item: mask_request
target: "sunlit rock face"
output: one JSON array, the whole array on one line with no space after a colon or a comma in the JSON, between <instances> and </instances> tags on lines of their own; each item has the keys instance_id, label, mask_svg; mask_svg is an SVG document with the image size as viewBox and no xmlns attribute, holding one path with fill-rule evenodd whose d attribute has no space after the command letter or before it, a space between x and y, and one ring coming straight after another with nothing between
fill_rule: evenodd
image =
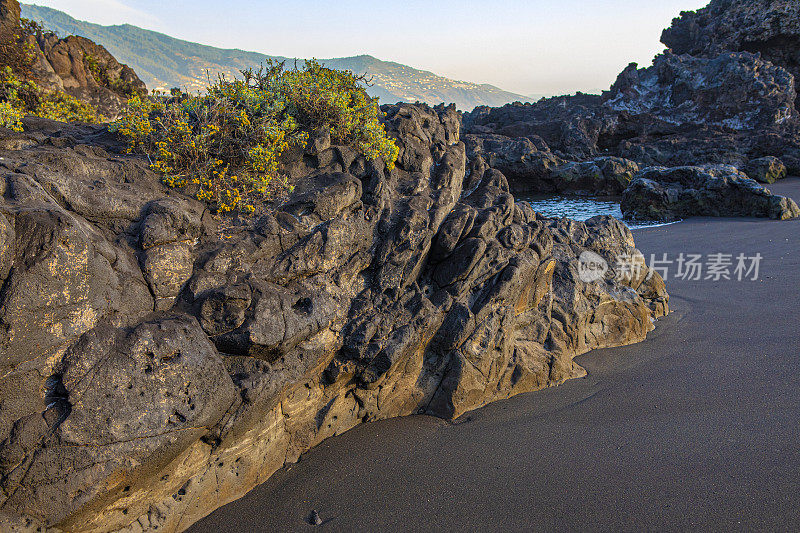
<instances>
[{"instance_id":1,"label":"sunlit rock face","mask_svg":"<svg viewBox=\"0 0 800 533\"><path fill-rule=\"evenodd\" d=\"M289 199L258 219L219 228L203 205L163 186L144 160L122 154L123 147L101 129L26 118L26 132L0 134L0 354L0 456L2 520L19 525L21 520L73 531L132 529L179 531L219 506L239 496L319 442L361 423L422 412L450 419L495 400L557 384L584 373L572 358L591 349L641 341L669 307L663 280L640 260L634 274L617 273L614 266L619 255L638 257L630 230L614 218L600 217L585 222L546 219L512 197L506 177L498 169L468 170L460 116L453 107L385 106L387 129L401 147L397 167L391 171L347 146L334 146L322 131L284 161L284 170L296 186ZM588 250L610 266L603 278L584 280L577 259Z\"/></svg>"},{"instance_id":2,"label":"sunlit rock face","mask_svg":"<svg viewBox=\"0 0 800 533\"><path fill-rule=\"evenodd\" d=\"M84 37L74 36L60 37L51 32L43 31L28 35L20 29L20 3L16 0L0 0L0 40L17 43L19 49L32 58L28 77L46 91L62 91L92 105L105 120L115 120L120 116L128 98L134 94L146 94L147 88L130 67L121 63L104 47Z\"/></svg>"}]
</instances>

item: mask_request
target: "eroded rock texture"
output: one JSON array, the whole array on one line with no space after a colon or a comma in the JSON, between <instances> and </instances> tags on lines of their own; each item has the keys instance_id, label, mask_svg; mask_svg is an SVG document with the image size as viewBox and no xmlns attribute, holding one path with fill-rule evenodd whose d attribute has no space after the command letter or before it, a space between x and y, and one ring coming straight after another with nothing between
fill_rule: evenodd
<instances>
[{"instance_id":1,"label":"eroded rock texture","mask_svg":"<svg viewBox=\"0 0 800 533\"><path fill-rule=\"evenodd\" d=\"M26 46L35 57L31 70L33 80L43 89L63 91L94 106L105 119L114 120L120 115L128 98L134 94L146 94L147 88L131 68L118 62L105 48L83 37L73 36L61 38L50 32L39 32L34 35L28 35L24 43L20 43L20 47ZM24 35L20 28L20 8L18 0L0 0L0 35Z\"/></svg>"},{"instance_id":2,"label":"eroded rock texture","mask_svg":"<svg viewBox=\"0 0 800 533\"><path fill-rule=\"evenodd\" d=\"M332 146L326 131L316 132L306 149L289 155L283 165L297 186L289 199L266 216L220 230L202 204L164 188L142 159L121 155L116 140L100 128L61 125L43 120L27 120L25 133L3 132L0 141L0 470L0 523L37 524L73 531L148 530L177 531L246 491L320 441L364 422L422 412L450 419L495 400L553 385L583 374L572 358L591 349L640 341L669 307L663 280L644 265L628 228L613 218L596 218L584 223L543 218L511 195L506 177L498 169L467 169L466 146L459 138L460 116L453 108L399 105L385 107L387 127L401 148L398 166L393 172L344 146ZM612 265L605 278L590 282L580 279L577 257L589 250ZM617 273L618 256L630 256L640 268ZM620 160L597 160L598 168L629 168ZM575 175L606 175L591 168Z\"/></svg>"},{"instance_id":3,"label":"eroded rock texture","mask_svg":"<svg viewBox=\"0 0 800 533\"><path fill-rule=\"evenodd\" d=\"M787 175L800 175L800 123L797 108L796 76L800 73L800 3L791 1L769 0L748 1L718 0L696 13L683 13L664 34L662 39L671 49L655 58L653 66L641 69L634 63L625 69L610 89L601 95L580 94L541 100L534 104L511 104L497 109L479 108L465 116L464 128L471 168L494 167L507 174L513 190L528 193L570 192L619 195L633 180L629 170L608 172L575 172L575 163L595 169L599 157L618 157L617 168L732 165L761 181L770 182ZM754 204L749 210L719 211L722 216L764 211Z\"/></svg>"},{"instance_id":4,"label":"eroded rock texture","mask_svg":"<svg viewBox=\"0 0 800 533\"><path fill-rule=\"evenodd\" d=\"M676 53L697 56L712 56L726 52L748 52L759 53L763 59L787 70L798 79L800 75L800 4L793 0L712 0L708 6L696 12L686 12L674 20L672 26L664 31L661 40Z\"/></svg>"},{"instance_id":5,"label":"eroded rock texture","mask_svg":"<svg viewBox=\"0 0 800 533\"><path fill-rule=\"evenodd\" d=\"M120 116L129 97L135 94L146 94L147 90L145 85L130 67L120 63L103 47L83 37L75 36L60 38L51 33L43 33L36 36L34 41L38 62L34 71L40 84L50 90L62 90L69 94L94 106L106 120L114 120Z\"/></svg>"},{"instance_id":6,"label":"eroded rock texture","mask_svg":"<svg viewBox=\"0 0 800 533\"><path fill-rule=\"evenodd\" d=\"M721 165L706 167L650 167L641 172L625 191L622 200L622 210L633 220L661 220L672 221L691 216L728 216L761 217L784 220L800 217L800 209L792 199L773 195L769 191L733 167Z\"/></svg>"}]
</instances>

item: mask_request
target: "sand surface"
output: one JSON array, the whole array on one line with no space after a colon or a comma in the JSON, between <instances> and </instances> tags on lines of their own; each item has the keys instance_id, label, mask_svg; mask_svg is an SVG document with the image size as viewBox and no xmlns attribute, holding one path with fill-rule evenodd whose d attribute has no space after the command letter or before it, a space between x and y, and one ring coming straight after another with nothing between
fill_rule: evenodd
<instances>
[{"instance_id":1,"label":"sand surface","mask_svg":"<svg viewBox=\"0 0 800 533\"><path fill-rule=\"evenodd\" d=\"M577 359L589 376L544 391L523 395L472 412L452 424L428 417L412 417L364 425L320 445L243 498L218 510L190 530L196 532L315 530L304 521L314 508L326 522L320 529L332 531L507 530L800 530L800 221L702 218L662 227L634 231L637 245L648 258L652 252L675 260L679 253L763 254L758 282L677 280L671 271L667 281L673 314L661 320L645 342L628 347L595 351ZM800 178L790 178L768 188L800 201Z\"/></svg>"}]
</instances>

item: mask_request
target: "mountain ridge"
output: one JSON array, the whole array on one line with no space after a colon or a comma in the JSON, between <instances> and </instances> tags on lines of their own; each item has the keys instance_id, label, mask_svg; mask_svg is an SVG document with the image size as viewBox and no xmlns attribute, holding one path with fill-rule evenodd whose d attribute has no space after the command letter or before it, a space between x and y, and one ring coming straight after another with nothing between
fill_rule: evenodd
<instances>
[{"instance_id":1,"label":"mountain ridge","mask_svg":"<svg viewBox=\"0 0 800 533\"><path fill-rule=\"evenodd\" d=\"M106 26L79 20L61 11L44 6L21 4L23 17L42 23L47 28L59 34L84 36L104 46L122 62L131 66L150 89L169 89L177 86L190 91L204 90L209 76L213 78L218 74L235 77L242 69L257 66L270 59L291 62L299 59L237 49L225 49L175 38L166 34L128 24ZM382 103L409 102L419 101L434 105L440 103L455 103L458 108L465 111L484 105L494 107L515 101L529 101L530 97L506 91L489 84L481 84L445 78L432 72L391 61L385 61L366 54L347 57L320 59L326 66L367 74L372 80L372 86L367 89L371 95L379 97Z\"/></svg>"}]
</instances>

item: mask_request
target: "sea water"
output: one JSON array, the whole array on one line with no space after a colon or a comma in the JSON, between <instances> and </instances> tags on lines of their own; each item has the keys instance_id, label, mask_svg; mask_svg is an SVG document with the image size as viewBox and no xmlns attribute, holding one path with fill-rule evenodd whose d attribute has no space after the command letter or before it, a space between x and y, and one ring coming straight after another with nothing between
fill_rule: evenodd
<instances>
[{"instance_id":1,"label":"sea water","mask_svg":"<svg viewBox=\"0 0 800 533\"><path fill-rule=\"evenodd\" d=\"M632 229L652 227L666 225L664 222L656 221L624 221L620 206L620 199L611 197L570 196L548 195L550 196L526 196L518 197L518 200L527 201L537 211L548 217L566 217L581 221L600 215L609 215L621 220Z\"/></svg>"}]
</instances>

